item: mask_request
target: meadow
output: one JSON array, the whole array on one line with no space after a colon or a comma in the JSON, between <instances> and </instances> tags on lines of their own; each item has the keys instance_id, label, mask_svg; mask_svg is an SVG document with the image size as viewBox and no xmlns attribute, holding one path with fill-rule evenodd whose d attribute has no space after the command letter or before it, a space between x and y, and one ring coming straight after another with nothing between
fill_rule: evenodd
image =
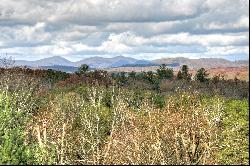
<instances>
[{"instance_id":1,"label":"meadow","mask_svg":"<svg viewBox=\"0 0 250 166\"><path fill-rule=\"evenodd\" d=\"M226 79L221 75L215 75L211 78L205 69L199 69L192 75L186 65L182 66L177 74L162 64L156 72L123 72L115 73L99 70L89 71L87 65L82 65L77 73L66 73L58 71L12 67L12 68L0 68L0 164L54 164L58 165L69 164L89 164L93 165L106 164L155 164L170 165L183 164L187 165L244 164L249 164L249 82L237 78L231 79Z\"/></svg>"}]
</instances>

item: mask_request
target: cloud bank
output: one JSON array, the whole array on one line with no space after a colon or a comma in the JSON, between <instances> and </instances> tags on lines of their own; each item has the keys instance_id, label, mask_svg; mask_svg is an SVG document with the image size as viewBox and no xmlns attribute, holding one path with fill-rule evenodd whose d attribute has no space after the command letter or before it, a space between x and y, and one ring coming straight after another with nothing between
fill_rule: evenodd
<instances>
[{"instance_id":1,"label":"cloud bank","mask_svg":"<svg viewBox=\"0 0 250 166\"><path fill-rule=\"evenodd\" d=\"M17 59L35 60L56 55L62 56L70 60L76 61L91 56L97 56L110 57L120 55L128 56L136 58L153 59L164 57L177 57L179 56L192 58L211 57L225 58L229 59L233 57L244 59L248 59L249 53L249 0L135 0L41 0L37 1L33 0L1 0L0 7L0 56L7 54Z\"/></svg>"}]
</instances>

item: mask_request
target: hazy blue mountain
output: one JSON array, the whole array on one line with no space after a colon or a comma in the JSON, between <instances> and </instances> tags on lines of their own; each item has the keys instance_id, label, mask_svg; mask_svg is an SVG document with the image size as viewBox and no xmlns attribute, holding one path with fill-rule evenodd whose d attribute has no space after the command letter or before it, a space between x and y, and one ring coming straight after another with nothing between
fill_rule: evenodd
<instances>
[{"instance_id":1,"label":"hazy blue mountain","mask_svg":"<svg viewBox=\"0 0 250 166\"><path fill-rule=\"evenodd\" d=\"M66 70L73 71L82 64L87 64L91 68L101 68L124 67L138 67L157 66L162 64L166 64L167 66L172 67L178 68L182 65L185 64L194 69L203 67L206 68L229 67L234 67L249 66L249 60L240 60L235 62L220 58L212 58L190 59L181 57L175 58L165 58L157 59L152 61L146 60L140 60L128 57L120 56L115 57L111 58L95 57L87 58L76 62L72 62L66 59L59 56L54 56L52 57L46 58L34 61L16 60L14 66L28 66L36 68L41 68L45 67L47 68L51 66L54 68L57 68L61 70ZM0 63L0 68L2 65Z\"/></svg>"},{"instance_id":2,"label":"hazy blue mountain","mask_svg":"<svg viewBox=\"0 0 250 166\"><path fill-rule=\"evenodd\" d=\"M53 66L57 65L66 66L74 66L74 63L66 59L59 56L54 56L52 57L46 58L39 60L36 61L36 65L39 66Z\"/></svg>"},{"instance_id":3,"label":"hazy blue mountain","mask_svg":"<svg viewBox=\"0 0 250 166\"><path fill-rule=\"evenodd\" d=\"M159 64L154 63L148 60L138 60L132 63L122 65L122 67L142 67L155 66L159 66Z\"/></svg>"},{"instance_id":4,"label":"hazy blue mountain","mask_svg":"<svg viewBox=\"0 0 250 166\"><path fill-rule=\"evenodd\" d=\"M50 69L58 71L64 71L62 72L72 73L78 71L78 67L70 66L63 66L59 65L56 65L52 66L41 66L38 68L45 69Z\"/></svg>"},{"instance_id":5,"label":"hazy blue mountain","mask_svg":"<svg viewBox=\"0 0 250 166\"><path fill-rule=\"evenodd\" d=\"M127 60L120 60L112 64L111 65L110 67L117 67L131 64L131 62Z\"/></svg>"},{"instance_id":6,"label":"hazy blue mountain","mask_svg":"<svg viewBox=\"0 0 250 166\"><path fill-rule=\"evenodd\" d=\"M133 63L136 64L145 64L143 65L147 64L146 65L152 64L150 65L154 64L156 64L152 62L147 60L139 60Z\"/></svg>"},{"instance_id":7,"label":"hazy blue mountain","mask_svg":"<svg viewBox=\"0 0 250 166\"><path fill-rule=\"evenodd\" d=\"M82 64L86 64L90 66L90 67L97 68L103 68L114 67L121 66L127 64L133 63L134 62L138 60L133 58L121 56L116 56L118 57L111 58L95 57L87 58L80 61L76 62L75 63L76 66L80 66Z\"/></svg>"},{"instance_id":8,"label":"hazy blue mountain","mask_svg":"<svg viewBox=\"0 0 250 166\"><path fill-rule=\"evenodd\" d=\"M13 65L18 66L29 66L33 67L46 66L53 66L57 65L66 66L75 66L74 63L62 57L58 56L54 56L52 57L46 58L34 61L19 60L15 60L15 64Z\"/></svg>"}]
</instances>

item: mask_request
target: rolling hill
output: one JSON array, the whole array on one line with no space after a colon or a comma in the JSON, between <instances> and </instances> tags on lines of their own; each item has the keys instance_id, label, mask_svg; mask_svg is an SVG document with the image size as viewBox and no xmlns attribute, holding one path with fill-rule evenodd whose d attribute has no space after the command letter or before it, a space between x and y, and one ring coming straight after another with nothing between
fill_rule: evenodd
<instances>
[{"instance_id":1,"label":"rolling hill","mask_svg":"<svg viewBox=\"0 0 250 166\"><path fill-rule=\"evenodd\" d=\"M205 58L195 59L191 59L180 57L176 58L165 58L159 59L152 61L158 64L164 64L162 63L169 64L173 64L175 63L180 65L178 66L178 65L174 67L178 67L180 66L185 64L189 66L190 69L206 68L210 68L225 67L237 67L248 66L249 60L244 60L233 62L225 59L219 58Z\"/></svg>"},{"instance_id":2,"label":"rolling hill","mask_svg":"<svg viewBox=\"0 0 250 166\"><path fill-rule=\"evenodd\" d=\"M87 64L91 68L100 68L104 69L113 68L117 68L121 67L125 68L134 67L140 67L144 68L151 67L149 68L156 67L162 64L166 64L169 67L176 68L180 68L180 66L185 64L189 66L190 69L197 69L202 67L207 69L211 68L224 67L240 67L249 66L249 60L242 60L234 62L225 59L217 58L212 58L190 59L181 57L175 58L165 58L153 60L152 61L141 59L140 60L133 58L121 56L113 57L114 58L95 57L87 58L76 62L72 62L62 57L58 56L54 56L52 57L46 58L34 61L16 60L14 66L25 66L35 68L52 68L59 69L63 71L65 70L74 71L82 64Z\"/></svg>"},{"instance_id":3,"label":"rolling hill","mask_svg":"<svg viewBox=\"0 0 250 166\"><path fill-rule=\"evenodd\" d=\"M121 56L116 56L118 57L111 58L95 57L93 57L85 59L75 62L75 66L80 66L82 64L86 64L90 66L90 67L97 68L101 68L114 67L118 67L126 64L130 64L136 62L137 60L137 59Z\"/></svg>"}]
</instances>

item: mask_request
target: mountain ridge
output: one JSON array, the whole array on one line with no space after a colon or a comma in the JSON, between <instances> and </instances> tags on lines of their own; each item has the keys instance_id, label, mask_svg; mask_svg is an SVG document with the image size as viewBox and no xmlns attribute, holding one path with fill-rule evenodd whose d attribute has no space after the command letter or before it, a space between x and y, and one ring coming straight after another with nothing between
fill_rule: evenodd
<instances>
[{"instance_id":1,"label":"mountain ridge","mask_svg":"<svg viewBox=\"0 0 250 166\"><path fill-rule=\"evenodd\" d=\"M34 67L38 68L44 66L48 67L51 66L59 66L78 67L82 64L86 64L90 66L92 68L105 68L122 67L145 66L155 66L163 64L167 64L167 66L172 67L179 67L184 64L188 65L189 67L194 69L204 67L204 68L225 67L235 67L248 66L249 60L239 60L234 62L221 58L209 58L191 59L182 57L172 58L162 58L153 60L137 59L129 57L122 56L118 56L110 58L100 57L98 56L86 58L79 61L73 62L62 57L58 56L55 56L51 57L45 58L38 60L33 61L21 60L15 60L15 62L14 66L25 66Z\"/></svg>"}]
</instances>

